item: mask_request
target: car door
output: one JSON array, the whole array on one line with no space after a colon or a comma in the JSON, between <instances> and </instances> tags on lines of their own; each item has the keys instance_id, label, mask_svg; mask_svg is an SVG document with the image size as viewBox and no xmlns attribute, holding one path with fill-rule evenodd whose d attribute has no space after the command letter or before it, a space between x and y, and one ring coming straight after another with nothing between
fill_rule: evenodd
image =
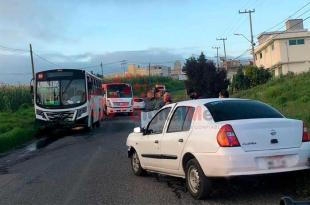
<instances>
[{"instance_id":1,"label":"car door","mask_svg":"<svg viewBox=\"0 0 310 205\"><path fill-rule=\"evenodd\" d=\"M162 165L166 169L174 170L178 170L181 158L181 156L184 146L185 145L189 135L193 116L195 109L194 107L184 106L178 106L174 110L167 127L166 131L163 135L161 142L161 151L163 160L162 161Z\"/></svg>"},{"instance_id":2,"label":"car door","mask_svg":"<svg viewBox=\"0 0 310 205\"><path fill-rule=\"evenodd\" d=\"M148 124L143 136L142 136L138 146L139 146L140 153L142 164L146 167L150 168L151 167L159 167L161 160L160 150L162 133L163 133L163 129L165 125L166 121L171 109L171 107L166 107L161 110L157 113L156 114Z\"/></svg>"}]
</instances>

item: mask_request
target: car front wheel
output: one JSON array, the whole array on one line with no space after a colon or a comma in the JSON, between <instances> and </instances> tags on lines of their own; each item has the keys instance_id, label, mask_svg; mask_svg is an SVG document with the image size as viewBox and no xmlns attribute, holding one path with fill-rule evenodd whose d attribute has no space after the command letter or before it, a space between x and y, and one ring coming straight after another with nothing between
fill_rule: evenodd
<instances>
[{"instance_id":1,"label":"car front wheel","mask_svg":"<svg viewBox=\"0 0 310 205\"><path fill-rule=\"evenodd\" d=\"M142 176L146 173L144 169L141 166L141 164L137 153L135 152L134 152L131 157L131 164L133 172L136 176Z\"/></svg>"},{"instance_id":2,"label":"car front wheel","mask_svg":"<svg viewBox=\"0 0 310 205\"><path fill-rule=\"evenodd\" d=\"M197 160L196 159L192 159L187 162L186 167L186 185L188 190L193 197L193 198L198 199L202 199L206 198L210 195L211 187L211 183L209 179L205 176Z\"/></svg>"}]
</instances>

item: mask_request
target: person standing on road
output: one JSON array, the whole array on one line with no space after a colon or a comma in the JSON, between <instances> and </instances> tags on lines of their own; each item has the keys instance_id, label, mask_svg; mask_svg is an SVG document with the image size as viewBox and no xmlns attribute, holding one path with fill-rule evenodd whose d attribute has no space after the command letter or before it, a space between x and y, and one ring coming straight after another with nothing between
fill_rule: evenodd
<instances>
[{"instance_id":1,"label":"person standing on road","mask_svg":"<svg viewBox=\"0 0 310 205\"><path fill-rule=\"evenodd\" d=\"M156 90L155 97L155 101L154 99L155 103L155 109L157 110L164 106L165 104L163 100L162 93L160 90Z\"/></svg>"},{"instance_id":2,"label":"person standing on road","mask_svg":"<svg viewBox=\"0 0 310 205\"><path fill-rule=\"evenodd\" d=\"M164 105L167 105L172 103L172 101L171 96L169 92L165 92L164 96L163 94L163 99Z\"/></svg>"},{"instance_id":3,"label":"person standing on road","mask_svg":"<svg viewBox=\"0 0 310 205\"><path fill-rule=\"evenodd\" d=\"M155 109L155 105L154 92L152 90L148 90L150 91L147 91L146 98L144 99L145 105L145 109L143 110L147 111L145 112L152 111Z\"/></svg>"}]
</instances>

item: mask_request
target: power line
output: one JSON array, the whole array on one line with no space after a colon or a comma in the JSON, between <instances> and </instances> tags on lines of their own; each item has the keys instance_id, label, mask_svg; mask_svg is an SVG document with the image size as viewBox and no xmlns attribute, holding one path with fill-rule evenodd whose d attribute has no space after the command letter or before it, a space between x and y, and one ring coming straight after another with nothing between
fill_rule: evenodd
<instances>
[{"instance_id":1,"label":"power line","mask_svg":"<svg viewBox=\"0 0 310 205\"><path fill-rule=\"evenodd\" d=\"M234 20L229 24L230 26L224 31L222 36L228 36L229 33L231 33L235 32L235 30L239 29L239 28L245 20L246 19L243 19L240 15L239 16L237 12L236 14L233 18ZM247 7L249 4L251 0L247 0L243 5L242 7Z\"/></svg>"},{"instance_id":2,"label":"power line","mask_svg":"<svg viewBox=\"0 0 310 205\"><path fill-rule=\"evenodd\" d=\"M279 26L280 25L281 25L292 17L300 11L306 7L310 4L310 0L308 3L304 5L292 14L290 15L286 18L280 22L275 25L264 31L265 32L269 31ZM256 38L258 35L260 34L256 35ZM304 14L303 12L302 16Z\"/></svg>"},{"instance_id":3,"label":"power line","mask_svg":"<svg viewBox=\"0 0 310 205\"><path fill-rule=\"evenodd\" d=\"M42 60L48 63L57 67L62 68L62 66L60 66L57 64L39 55L35 52L33 52L33 54Z\"/></svg>"},{"instance_id":4,"label":"power line","mask_svg":"<svg viewBox=\"0 0 310 205\"><path fill-rule=\"evenodd\" d=\"M251 49L248 49L241 54L233 59L234 60L236 60L240 58L249 52Z\"/></svg>"},{"instance_id":5,"label":"power line","mask_svg":"<svg viewBox=\"0 0 310 205\"><path fill-rule=\"evenodd\" d=\"M264 41L259 44L264 44L265 42L273 40L274 38L280 35L293 28L304 22L310 18L310 16L307 17L298 23L295 24L285 30L278 33L274 35L273 35L271 39L265 39L265 41ZM309 10L310 12L310 9Z\"/></svg>"},{"instance_id":6,"label":"power line","mask_svg":"<svg viewBox=\"0 0 310 205\"><path fill-rule=\"evenodd\" d=\"M7 51L16 51L25 53L26 52L30 52L27 50L17 48L13 48L1 45L0 44L0 48Z\"/></svg>"}]
</instances>

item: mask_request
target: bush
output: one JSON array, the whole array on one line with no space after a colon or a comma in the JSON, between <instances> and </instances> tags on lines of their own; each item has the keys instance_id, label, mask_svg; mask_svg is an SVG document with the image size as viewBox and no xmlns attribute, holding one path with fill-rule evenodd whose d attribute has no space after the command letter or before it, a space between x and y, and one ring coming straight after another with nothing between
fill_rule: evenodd
<instances>
[{"instance_id":1,"label":"bush","mask_svg":"<svg viewBox=\"0 0 310 205\"><path fill-rule=\"evenodd\" d=\"M241 90L244 90L249 88L254 87L258 85L264 84L271 79L272 76L269 70L263 68L259 68L255 66L249 65L244 68L244 72L243 73L242 68L239 69L237 73L233 76L232 85L233 90L237 91Z\"/></svg>"}]
</instances>

